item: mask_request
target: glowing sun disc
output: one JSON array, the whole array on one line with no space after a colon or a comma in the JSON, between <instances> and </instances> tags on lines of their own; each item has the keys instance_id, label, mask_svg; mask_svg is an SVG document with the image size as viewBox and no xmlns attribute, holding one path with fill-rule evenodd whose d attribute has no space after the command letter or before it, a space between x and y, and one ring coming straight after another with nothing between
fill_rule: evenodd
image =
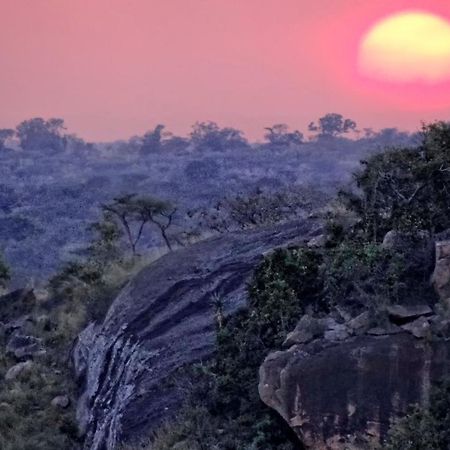
<instances>
[{"instance_id":1,"label":"glowing sun disc","mask_svg":"<svg viewBox=\"0 0 450 450\"><path fill-rule=\"evenodd\" d=\"M416 82L435 83L450 80L450 22L442 17L430 13L418 11L406 11L388 17L375 24L366 34L360 43L358 64L360 73L370 78L394 82Z\"/></svg>"}]
</instances>

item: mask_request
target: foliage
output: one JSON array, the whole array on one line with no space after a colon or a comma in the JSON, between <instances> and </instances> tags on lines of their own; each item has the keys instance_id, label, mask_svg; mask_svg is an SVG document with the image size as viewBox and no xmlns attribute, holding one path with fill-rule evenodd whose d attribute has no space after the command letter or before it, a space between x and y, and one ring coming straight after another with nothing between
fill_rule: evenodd
<instances>
[{"instance_id":1,"label":"foliage","mask_svg":"<svg viewBox=\"0 0 450 450\"><path fill-rule=\"evenodd\" d=\"M41 151L60 152L64 150L65 146L65 141L62 133L65 129L63 120L55 118L45 120L41 118L32 118L34 119L27 120L19 124L16 129L18 138L20 139L22 149L26 151Z\"/></svg>"},{"instance_id":2,"label":"foliage","mask_svg":"<svg viewBox=\"0 0 450 450\"><path fill-rule=\"evenodd\" d=\"M59 272L50 279L49 286L53 297L62 301L56 308L59 312L59 322L65 322L62 339L71 340L79 330L90 320L97 320L103 317L118 290L138 263L137 259L130 261L126 259L120 245L120 240L122 233L117 224L110 218L109 214L105 213L102 220L94 223L89 227L93 235L91 243L86 247L84 259L69 262L65 264Z\"/></svg>"},{"instance_id":3,"label":"foliage","mask_svg":"<svg viewBox=\"0 0 450 450\"><path fill-rule=\"evenodd\" d=\"M242 229L246 229L278 223L302 217L306 212L310 210L313 204L317 205L324 201L325 195L320 195L316 192L298 188L279 190L275 192L268 192L258 189L246 195L239 195L221 200L212 208L202 208L188 212L188 216L194 223L196 228L190 232L199 234L204 230L222 233Z\"/></svg>"},{"instance_id":4,"label":"foliage","mask_svg":"<svg viewBox=\"0 0 450 450\"><path fill-rule=\"evenodd\" d=\"M394 423L389 431L385 450L444 450L449 448L450 444L450 431L448 426L450 418L450 382L445 380L432 388L429 408L414 407L411 412Z\"/></svg>"},{"instance_id":5,"label":"foliage","mask_svg":"<svg viewBox=\"0 0 450 450\"><path fill-rule=\"evenodd\" d=\"M264 136L268 143L275 147L286 147L292 145L302 145L304 136L299 130L289 131L289 127L285 124L276 124L271 127L266 127L266 132Z\"/></svg>"},{"instance_id":6,"label":"foliage","mask_svg":"<svg viewBox=\"0 0 450 450\"><path fill-rule=\"evenodd\" d=\"M313 122L310 123L308 127L309 131L317 132L319 136L324 137L335 137L344 134L348 133L351 131L355 131L357 126L353 120L345 118L340 114L334 113L329 113L319 119L317 124Z\"/></svg>"},{"instance_id":7,"label":"foliage","mask_svg":"<svg viewBox=\"0 0 450 450\"><path fill-rule=\"evenodd\" d=\"M95 222L89 226L90 231L94 233L94 238L87 249L87 253L92 261L100 268L112 263L119 262L123 257L122 251L120 245L120 240L123 234L123 232L109 214L104 213L101 221Z\"/></svg>"},{"instance_id":8,"label":"foliage","mask_svg":"<svg viewBox=\"0 0 450 450\"><path fill-rule=\"evenodd\" d=\"M432 233L442 231L450 227L450 197L448 191L450 184L450 125L445 123L437 123L424 127L422 145L418 148L392 149L376 155L363 162L365 168L354 175L358 192L341 192L341 198L348 208L356 213L360 219L360 228L369 239L380 240L389 230L394 229L412 232L427 230Z\"/></svg>"},{"instance_id":9,"label":"foliage","mask_svg":"<svg viewBox=\"0 0 450 450\"><path fill-rule=\"evenodd\" d=\"M383 249L380 245L371 243L354 241L345 241L330 251L324 277L327 302L330 306L346 304L351 305L360 305L373 310L381 309L384 304L399 302L400 298L405 265L404 260L400 254L389 250Z\"/></svg>"},{"instance_id":10,"label":"foliage","mask_svg":"<svg viewBox=\"0 0 450 450\"><path fill-rule=\"evenodd\" d=\"M59 410L51 404L51 400L56 396L73 388L67 369L56 371L53 366L61 366L61 363L49 357L44 361L34 362L32 368L29 372L21 374L15 381L1 381L0 386L0 449L5 450L40 450L61 449L74 450L79 448L78 434L73 409ZM0 370L3 374L10 362L0 350ZM52 353L57 354L57 349L51 349ZM75 392L69 392L72 396Z\"/></svg>"},{"instance_id":11,"label":"foliage","mask_svg":"<svg viewBox=\"0 0 450 450\"><path fill-rule=\"evenodd\" d=\"M201 180L206 183L213 181L216 179L220 171L220 167L218 163L212 158L203 158L205 159L191 161L187 164L184 172L187 178L192 181L197 180Z\"/></svg>"},{"instance_id":12,"label":"foliage","mask_svg":"<svg viewBox=\"0 0 450 450\"><path fill-rule=\"evenodd\" d=\"M144 134L142 141L141 150L141 154L146 155L156 152L161 151L163 143L164 138L170 137L170 133L164 131L165 125L159 124L153 130L148 132Z\"/></svg>"},{"instance_id":13,"label":"foliage","mask_svg":"<svg viewBox=\"0 0 450 450\"><path fill-rule=\"evenodd\" d=\"M214 122L197 122L193 127L190 135L191 141L196 148L200 150L209 150L221 152L245 148L249 145L248 144L241 131L229 127L221 128Z\"/></svg>"},{"instance_id":14,"label":"foliage","mask_svg":"<svg viewBox=\"0 0 450 450\"><path fill-rule=\"evenodd\" d=\"M19 198L14 189L5 184L0 184L0 212L7 214L11 213L16 206L17 206L19 202Z\"/></svg>"},{"instance_id":15,"label":"foliage","mask_svg":"<svg viewBox=\"0 0 450 450\"><path fill-rule=\"evenodd\" d=\"M115 198L110 204L104 204L102 208L109 221L116 219L120 223L127 238L133 256L137 255L137 245L141 238L146 224L151 223L157 226L165 243L170 251L173 248L167 233L168 228L172 225L173 219L177 209L169 203L149 196L138 196L135 194L128 194ZM133 231L133 223L136 227Z\"/></svg>"},{"instance_id":16,"label":"foliage","mask_svg":"<svg viewBox=\"0 0 450 450\"><path fill-rule=\"evenodd\" d=\"M15 130L11 129L0 129L0 152L7 149L7 141L15 135Z\"/></svg>"},{"instance_id":17,"label":"foliage","mask_svg":"<svg viewBox=\"0 0 450 450\"><path fill-rule=\"evenodd\" d=\"M318 252L305 248L293 249L288 250L280 249L274 251L270 257L266 258L255 274L249 289L249 304L253 321L257 323L259 339L263 341L268 348L276 348L281 344L288 332L292 331L301 315L305 313L307 309L324 309L325 307L320 298L322 291L322 283L319 269L322 262L322 257Z\"/></svg>"},{"instance_id":18,"label":"foliage","mask_svg":"<svg viewBox=\"0 0 450 450\"><path fill-rule=\"evenodd\" d=\"M106 203L124 193L135 192L154 195L159 198L177 201L179 218L192 209L212 209L224 197L249 196L258 188L268 191L288 189L295 185L314 185L316 189L329 193L338 185L349 180L351 172L357 168L358 161L379 150L381 135L375 132L371 138L355 140L329 139L325 141L305 140L301 146L295 145L284 147L281 153L277 144L252 142L245 146L237 146L235 151L223 151L206 145L197 146L189 137L166 136L166 129L162 130L161 150L148 153L144 158L141 152L144 136L134 137L128 140L105 143L87 144L61 128L57 134L64 142L64 151L46 151L46 137L40 134L34 138L35 150L20 151L18 134L5 142L12 150L0 152L3 184L8 186L7 192L0 192L0 206L5 214L1 219L0 241L17 279L31 277L39 281L53 274L67 258L68 252L84 247L90 239L89 233L85 231L88 224L97 219L97 211L94 205ZM154 239L148 226L139 245L144 241L156 249L160 245L155 224ZM199 175L189 176L184 171L193 160L207 160L206 167L198 167ZM17 218L27 219L37 230L23 233L14 224ZM398 136L402 143L412 136L406 132L404 137L392 132L391 144L396 144ZM288 133L294 132L295 128L289 128Z\"/></svg>"}]
</instances>

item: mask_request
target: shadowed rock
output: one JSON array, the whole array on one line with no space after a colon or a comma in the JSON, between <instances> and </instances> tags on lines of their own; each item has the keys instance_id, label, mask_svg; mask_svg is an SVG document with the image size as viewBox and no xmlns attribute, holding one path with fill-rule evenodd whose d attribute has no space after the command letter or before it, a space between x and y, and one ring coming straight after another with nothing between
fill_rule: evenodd
<instances>
[{"instance_id":1,"label":"shadowed rock","mask_svg":"<svg viewBox=\"0 0 450 450\"><path fill-rule=\"evenodd\" d=\"M118 442L133 440L154 430L161 421L174 414L179 406L180 398L172 378L182 377L177 370L186 365L209 357L214 350L215 334L214 308L211 299L215 293L224 301L225 312L230 314L246 304L246 285L255 267L266 253L277 247L297 244L312 238L313 221L303 221L256 230L231 234L211 239L166 255L139 273L117 297L101 325L92 324L82 332L74 349L73 356L76 374L82 389L77 414L80 425L86 435L85 448L91 450L114 449Z\"/></svg>"},{"instance_id":2,"label":"shadowed rock","mask_svg":"<svg viewBox=\"0 0 450 450\"><path fill-rule=\"evenodd\" d=\"M296 345L287 350L270 354L261 367L259 389L262 400L280 414L294 430L306 447L316 450L342 450L371 448L385 436L390 424L390 420L406 413L408 406L415 403L427 404L431 383L448 374L450 369L449 358L450 342L443 340L430 343L423 339L419 340L411 334L404 333L382 336L362 336L352 337L341 343L320 339L305 345Z\"/></svg>"}]
</instances>

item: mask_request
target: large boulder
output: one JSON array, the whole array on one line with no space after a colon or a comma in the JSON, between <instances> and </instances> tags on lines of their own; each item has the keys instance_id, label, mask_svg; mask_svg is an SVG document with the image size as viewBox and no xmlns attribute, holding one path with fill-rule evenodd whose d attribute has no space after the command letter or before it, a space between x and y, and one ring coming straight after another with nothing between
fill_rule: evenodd
<instances>
[{"instance_id":1,"label":"large boulder","mask_svg":"<svg viewBox=\"0 0 450 450\"><path fill-rule=\"evenodd\" d=\"M293 346L287 350L270 354L261 366L259 390L263 401L278 412L294 430L306 448L317 450L345 450L372 448L383 440L389 427L391 420L406 413L408 406L412 404L427 404L431 384L450 373L450 342L446 339L430 341L416 338L416 328L399 333L374 335L367 334L350 337L340 342L327 339L316 339L306 344ZM419 320L421 328L427 319L422 316Z\"/></svg>"},{"instance_id":2,"label":"large boulder","mask_svg":"<svg viewBox=\"0 0 450 450\"><path fill-rule=\"evenodd\" d=\"M78 421L85 436L85 450L113 450L121 441L132 441L150 433L163 421L176 413L181 401L176 385L183 379L182 367L210 356L214 350L215 336L215 315L212 297L219 295L223 301L225 313L230 314L246 304L246 286L255 267L266 253L277 247L293 245L310 240L315 225L314 221L303 221L217 237L166 255L142 271L127 285L114 302L102 324L91 324L80 335L73 351L74 366L81 392L77 410Z\"/></svg>"}]
</instances>

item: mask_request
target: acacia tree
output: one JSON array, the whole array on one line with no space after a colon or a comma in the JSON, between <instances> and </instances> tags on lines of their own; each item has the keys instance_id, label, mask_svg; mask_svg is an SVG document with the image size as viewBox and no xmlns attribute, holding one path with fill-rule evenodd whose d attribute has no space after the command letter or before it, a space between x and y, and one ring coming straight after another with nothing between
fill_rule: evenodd
<instances>
[{"instance_id":1,"label":"acacia tree","mask_svg":"<svg viewBox=\"0 0 450 450\"><path fill-rule=\"evenodd\" d=\"M136 194L128 194L117 198L110 203L101 206L104 212L117 219L123 228L128 241L131 252L135 256L137 252L137 246L142 236L145 226L150 223L155 225L159 230L164 241L169 250L173 250L168 236L167 231L173 223L174 216L177 210L170 203L148 196L139 196Z\"/></svg>"}]
</instances>

